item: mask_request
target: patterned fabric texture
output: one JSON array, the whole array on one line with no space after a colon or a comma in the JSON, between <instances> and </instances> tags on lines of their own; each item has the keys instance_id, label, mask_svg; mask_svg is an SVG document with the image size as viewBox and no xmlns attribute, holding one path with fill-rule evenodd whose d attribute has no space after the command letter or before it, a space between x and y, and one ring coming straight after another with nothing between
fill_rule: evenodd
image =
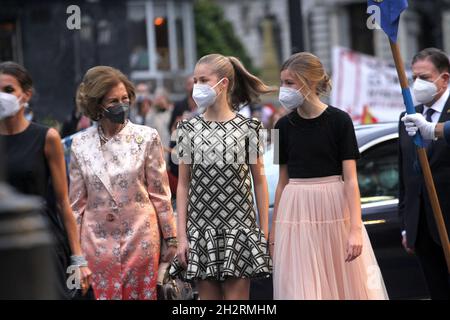
<instances>
[{"instance_id":1,"label":"patterned fabric texture","mask_svg":"<svg viewBox=\"0 0 450 320\"><path fill-rule=\"evenodd\" d=\"M74 136L71 148L70 173L70 190L69 195L73 212L76 218L82 248L93 274L93 288L98 299L157 299L156 285L160 254L160 237L167 238L176 236L176 226L171 203L171 197L163 154L163 150L159 136L155 129L133 124L129 122L123 129L102 146L97 128L92 127Z\"/></svg>"},{"instance_id":2,"label":"patterned fabric texture","mask_svg":"<svg viewBox=\"0 0 450 320\"><path fill-rule=\"evenodd\" d=\"M175 257L170 270L171 276L180 277L187 281L198 279L210 279L222 281L229 277L245 278L266 276L271 273L271 261L266 240L262 231L257 227L250 171L250 167L263 152L263 145L260 141L262 126L258 120L248 119L238 114L234 119L224 122L205 121L202 115L180 122L178 126L176 148L179 161L191 165L191 178L189 192L187 227L187 233L189 244L188 265L187 270L183 269Z\"/></svg>"}]
</instances>

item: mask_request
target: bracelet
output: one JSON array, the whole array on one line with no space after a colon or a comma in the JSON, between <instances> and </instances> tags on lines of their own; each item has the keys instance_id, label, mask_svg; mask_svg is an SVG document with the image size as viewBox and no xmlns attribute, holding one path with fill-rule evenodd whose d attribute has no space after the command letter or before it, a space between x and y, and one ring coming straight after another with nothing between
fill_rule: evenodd
<instances>
[{"instance_id":1,"label":"bracelet","mask_svg":"<svg viewBox=\"0 0 450 320\"><path fill-rule=\"evenodd\" d=\"M172 246L176 247L178 246L178 242L177 238L173 237L171 238L169 238L165 240L168 246Z\"/></svg>"},{"instance_id":2,"label":"bracelet","mask_svg":"<svg viewBox=\"0 0 450 320\"><path fill-rule=\"evenodd\" d=\"M71 265L81 267L87 267L88 265L88 263L84 256L78 256L74 255L70 257L71 261Z\"/></svg>"}]
</instances>

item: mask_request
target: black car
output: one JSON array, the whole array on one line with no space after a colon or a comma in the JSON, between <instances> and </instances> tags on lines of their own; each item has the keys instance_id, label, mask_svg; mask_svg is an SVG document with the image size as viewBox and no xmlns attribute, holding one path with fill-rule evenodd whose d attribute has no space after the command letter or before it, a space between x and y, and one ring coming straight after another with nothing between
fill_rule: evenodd
<instances>
[{"instance_id":1,"label":"black car","mask_svg":"<svg viewBox=\"0 0 450 320\"><path fill-rule=\"evenodd\" d=\"M398 200L398 123L384 123L380 124L355 126L355 130L361 157L357 164L358 178L361 195L362 216L381 270L390 299L422 299L429 298L424 278L416 257L406 253L401 244L401 229L397 210ZM269 222L272 220L273 206L278 177L278 166L273 164L273 148L269 147L264 155L266 174L268 182L270 203ZM251 293L251 299L272 299L271 279L252 280Z\"/></svg>"}]
</instances>

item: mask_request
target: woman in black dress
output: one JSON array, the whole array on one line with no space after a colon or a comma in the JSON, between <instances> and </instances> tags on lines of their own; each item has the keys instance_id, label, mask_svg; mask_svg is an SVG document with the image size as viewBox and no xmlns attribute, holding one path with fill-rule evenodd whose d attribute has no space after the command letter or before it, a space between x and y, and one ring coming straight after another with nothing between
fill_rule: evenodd
<instances>
[{"instance_id":1,"label":"woman in black dress","mask_svg":"<svg viewBox=\"0 0 450 320\"><path fill-rule=\"evenodd\" d=\"M58 279L57 288L62 298L68 298L69 289L66 283L66 269L69 264L66 260L66 238L68 238L71 255L70 265L79 267L81 279L80 283L83 294L88 291L91 273L82 254L75 220L68 198L68 190L63 150L60 136L55 129L42 126L27 120L24 115L25 107L32 96L32 80L26 69L14 62L2 62L0 66L0 134L6 153L6 178L8 183L20 192L26 194L40 196L46 204L43 213L48 222L54 237L55 243L54 247L57 260ZM60 212L60 216L55 213Z\"/></svg>"}]
</instances>

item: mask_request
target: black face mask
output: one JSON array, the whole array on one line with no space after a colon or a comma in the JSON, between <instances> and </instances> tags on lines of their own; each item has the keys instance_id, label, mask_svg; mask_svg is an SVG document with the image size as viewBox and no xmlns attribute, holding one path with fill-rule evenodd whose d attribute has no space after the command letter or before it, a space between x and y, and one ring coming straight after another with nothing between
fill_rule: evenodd
<instances>
[{"instance_id":1,"label":"black face mask","mask_svg":"<svg viewBox=\"0 0 450 320\"><path fill-rule=\"evenodd\" d=\"M117 104L112 106L107 109L104 109L104 116L110 120L111 122L119 124L123 124L127 118L128 114L129 106L128 104L120 103L122 104Z\"/></svg>"}]
</instances>

